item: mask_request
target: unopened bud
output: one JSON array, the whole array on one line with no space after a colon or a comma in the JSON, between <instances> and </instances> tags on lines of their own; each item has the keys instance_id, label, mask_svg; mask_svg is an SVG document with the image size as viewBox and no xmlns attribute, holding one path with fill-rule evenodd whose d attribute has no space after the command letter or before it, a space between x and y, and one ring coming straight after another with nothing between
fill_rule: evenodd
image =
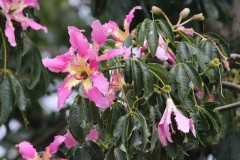
<instances>
[{"instance_id":1,"label":"unopened bud","mask_svg":"<svg viewBox=\"0 0 240 160\"><path fill-rule=\"evenodd\" d=\"M220 62L218 58L214 58L213 60L209 62L209 67L213 69L219 66L220 64Z\"/></svg>"},{"instance_id":2,"label":"unopened bud","mask_svg":"<svg viewBox=\"0 0 240 160\"><path fill-rule=\"evenodd\" d=\"M151 10L151 12L157 15L161 15L162 13L162 11L159 7L153 6Z\"/></svg>"},{"instance_id":3,"label":"unopened bud","mask_svg":"<svg viewBox=\"0 0 240 160\"><path fill-rule=\"evenodd\" d=\"M190 13L190 9L188 8L186 8L182 10L179 15L182 19L186 18L189 14Z\"/></svg>"},{"instance_id":4,"label":"unopened bud","mask_svg":"<svg viewBox=\"0 0 240 160\"><path fill-rule=\"evenodd\" d=\"M171 90L171 86L170 85L166 85L163 87L163 91L166 93L169 93Z\"/></svg>"},{"instance_id":5,"label":"unopened bud","mask_svg":"<svg viewBox=\"0 0 240 160\"><path fill-rule=\"evenodd\" d=\"M202 13L198 14L197 14L192 17L192 20L201 21L203 21L205 18Z\"/></svg>"},{"instance_id":6,"label":"unopened bud","mask_svg":"<svg viewBox=\"0 0 240 160\"><path fill-rule=\"evenodd\" d=\"M190 81L189 86L193 91L194 89L194 85L192 81Z\"/></svg>"},{"instance_id":7,"label":"unopened bud","mask_svg":"<svg viewBox=\"0 0 240 160\"><path fill-rule=\"evenodd\" d=\"M132 46L135 47L137 46L137 42L134 40L132 40Z\"/></svg>"}]
</instances>

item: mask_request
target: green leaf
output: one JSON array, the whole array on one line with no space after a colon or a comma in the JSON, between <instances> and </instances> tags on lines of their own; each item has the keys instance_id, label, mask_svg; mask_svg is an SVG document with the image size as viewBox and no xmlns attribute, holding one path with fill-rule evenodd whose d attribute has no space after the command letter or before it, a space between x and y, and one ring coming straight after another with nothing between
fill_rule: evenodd
<instances>
[{"instance_id":1,"label":"green leaf","mask_svg":"<svg viewBox=\"0 0 240 160\"><path fill-rule=\"evenodd\" d=\"M202 81L198 73L190 64L186 63L183 64L183 65L186 72L188 76L188 77L198 89L202 89Z\"/></svg>"},{"instance_id":2,"label":"green leaf","mask_svg":"<svg viewBox=\"0 0 240 160\"><path fill-rule=\"evenodd\" d=\"M126 83L127 83L131 84L132 82L132 75L131 64L131 60L129 59L128 58L125 62L125 77L124 75L125 79Z\"/></svg>"},{"instance_id":3,"label":"green leaf","mask_svg":"<svg viewBox=\"0 0 240 160\"><path fill-rule=\"evenodd\" d=\"M168 77L169 73L161 64L155 63L147 63L146 65L148 68L151 74L161 82L163 82L165 84L169 84L169 82Z\"/></svg>"},{"instance_id":4,"label":"green leaf","mask_svg":"<svg viewBox=\"0 0 240 160\"><path fill-rule=\"evenodd\" d=\"M90 155L92 160L102 160L104 159L104 155L102 149L97 144L90 140L89 140L87 141L86 142L86 146L83 148L86 148L88 150L88 154Z\"/></svg>"},{"instance_id":5,"label":"green leaf","mask_svg":"<svg viewBox=\"0 0 240 160\"><path fill-rule=\"evenodd\" d=\"M0 83L0 126L7 121L8 117L12 110L13 104L13 95L10 83L8 78L6 76ZM3 77L3 74L2 75Z\"/></svg>"},{"instance_id":6,"label":"green leaf","mask_svg":"<svg viewBox=\"0 0 240 160\"><path fill-rule=\"evenodd\" d=\"M69 118L69 129L74 138L81 143L82 142L84 142L85 138L85 136L89 133L90 129L88 128L84 128L83 130L81 120L85 118L80 116L82 115L78 113L80 112L79 111L80 107L84 107L80 104L82 104L81 97L79 96L78 95L75 99L73 104L70 109Z\"/></svg>"},{"instance_id":7,"label":"green leaf","mask_svg":"<svg viewBox=\"0 0 240 160\"><path fill-rule=\"evenodd\" d=\"M193 43L194 41L193 37L190 35L183 32L179 30L178 32L177 30L177 34L184 38L189 42Z\"/></svg>"},{"instance_id":8,"label":"green leaf","mask_svg":"<svg viewBox=\"0 0 240 160\"><path fill-rule=\"evenodd\" d=\"M77 148L75 152L74 153L74 157L73 155L74 160L92 160L90 155L89 154L87 149L85 148Z\"/></svg>"},{"instance_id":9,"label":"green leaf","mask_svg":"<svg viewBox=\"0 0 240 160\"><path fill-rule=\"evenodd\" d=\"M31 54L31 66L30 81L28 88L31 89L33 89L39 81L41 76L41 65L42 67L41 61L42 61L40 53L37 47L33 46L35 47L32 47Z\"/></svg>"},{"instance_id":10,"label":"green leaf","mask_svg":"<svg viewBox=\"0 0 240 160\"><path fill-rule=\"evenodd\" d=\"M166 38L168 38L172 43L174 40L174 35L171 27L165 20L159 19L157 20L157 24L162 34L160 35L162 35Z\"/></svg>"},{"instance_id":11,"label":"green leaf","mask_svg":"<svg viewBox=\"0 0 240 160\"><path fill-rule=\"evenodd\" d=\"M189 61L190 59L190 54L187 48L186 43L182 42L180 42L177 46L176 50L178 59L182 62Z\"/></svg>"},{"instance_id":12,"label":"green leaf","mask_svg":"<svg viewBox=\"0 0 240 160\"><path fill-rule=\"evenodd\" d=\"M178 92L178 96L182 102L183 101L187 98L187 97L189 93L190 89L189 88L189 84L190 82L183 66L184 65L177 65L176 69L176 73L175 74L176 80L178 84L177 86L178 86L177 90Z\"/></svg>"},{"instance_id":13,"label":"green leaf","mask_svg":"<svg viewBox=\"0 0 240 160\"><path fill-rule=\"evenodd\" d=\"M143 136L142 139L143 137L143 149L145 149L147 145L148 141L149 142L148 138L150 134L148 130L147 123L145 118L142 114L138 113L140 114L136 114L136 116L139 120L141 123L142 132Z\"/></svg>"},{"instance_id":14,"label":"green leaf","mask_svg":"<svg viewBox=\"0 0 240 160\"><path fill-rule=\"evenodd\" d=\"M123 129L126 122L127 116L126 114L125 116L123 116L118 120L116 125L114 129L113 135L115 136L113 137L121 137L123 134Z\"/></svg>"},{"instance_id":15,"label":"green leaf","mask_svg":"<svg viewBox=\"0 0 240 160\"><path fill-rule=\"evenodd\" d=\"M133 84L134 82L133 87L135 95L139 95L142 91L143 85L143 78L141 69L138 63L137 64L137 60L132 60L131 63L132 74Z\"/></svg>"},{"instance_id":16,"label":"green leaf","mask_svg":"<svg viewBox=\"0 0 240 160\"><path fill-rule=\"evenodd\" d=\"M146 38L150 51L152 56L156 56L155 55L158 45L159 38L159 34L158 34L156 25L155 21L149 21L146 25L145 34L146 32Z\"/></svg>"},{"instance_id":17,"label":"green leaf","mask_svg":"<svg viewBox=\"0 0 240 160\"><path fill-rule=\"evenodd\" d=\"M145 99L148 99L153 93L153 80L152 76L149 71L148 69L142 61L137 61L137 62L139 65L141 69L142 73L143 83L144 89L144 93L143 95Z\"/></svg>"},{"instance_id":18,"label":"green leaf","mask_svg":"<svg viewBox=\"0 0 240 160\"><path fill-rule=\"evenodd\" d=\"M113 132L118 120L126 113L122 106L117 105L116 107L115 104L112 108L111 110L111 108L107 108L104 112L102 116L104 123L106 126L106 133L109 138L113 138Z\"/></svg>"},{"instance_id":19,"label":"green leaf","mask_svg":"<svg viewBox=\"0 0 240 160\"><path fill-rule=\"evenodd\" d=\"M115 148L114 151L114 155L116 159L117 160L127 160L126 155L127 154L120 149L119 148Z\"/></svg>"},{"instance_id":20,"label":"green leaf","mask_svg":"<svg viewBox=\"0 0 240 160\"><path fill-rule=\"evenodd\" d=\"M21 84L15 76L11 74L9 74L11 85L15 96L15 100L19 109L22 111L24 111L26 108L28 104L29 100L26 96L24 92L23 88Z\"/></svg>"},{"instance_id":21,"label":"green leaf","mask_svg":"<svg viewBox=\"0 0 240 160\"><path fill-rule=\"evenodd\" d=\"M136 38L137 42L140 46L143 46L144 45L145 35L145 30L147 21L149 21L149 19L145 19L141 24L137 26Z\"/></svg>"},{"instance_id":22,"label":"green leaf","mask_svg":"<svg viewBox=\"0 0 240 160\"><path fill-rule=\"evenodd\" d=\"M229 44L226 43L223 38L218 35L214 33L206 33L205 36L216 42L220 47L223 52L224 55L228 57L230 57L230 53Z\"/></svg>"},{"instance_id":23,"label":"green leaf","mask_svg":"<svg viewBox=\"0 0 240 160\"><path fill-rule=\"evenodd\" d=\"M130 34L129 37L128 35L123 44L123 46L124 46L128 48L132 45L132 38Z\"/></svg>"}]
</instances>

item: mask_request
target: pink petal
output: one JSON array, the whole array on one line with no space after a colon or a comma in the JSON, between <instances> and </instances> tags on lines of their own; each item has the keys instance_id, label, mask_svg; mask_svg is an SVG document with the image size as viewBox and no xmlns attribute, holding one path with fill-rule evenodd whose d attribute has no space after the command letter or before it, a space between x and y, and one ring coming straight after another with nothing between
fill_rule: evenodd
<instances>
[{"instance_id":1,"label":"pink petal","mask_svg":"<svg viewBox=\"0 0 240 160\"><path fill-rule=\"evenodd\" d=\"M99 135L98 137L98 133L96 129L97 128L93 129L92 129L88 135L86 136L86 140L93 140L91 141L96 142L97 139L98 141Z\"/></svg>"},{"instance_id":2,"label":"pink petal","mask_svg":"<svg viewBox=\"0 0 240 160\"><path fill-rule=\"evenodd\" d=\"M183 32L192 36L194 35L194 34L193 30L194 32L193 28L186 28L182 26L181 26L177 28L177 30L181 30Z\"/></svg>"},{"instance_id":3,"label":"pink petal","mask_svg":"<svg viewBox=\"0 0 240 160\"><path fill-rule=\"evenodd\" d=\"M26 6L31 6L37 8L39 11L40 7L38 3L38 0L24 0L24 4L28 5Z\"/></svg>"},{"instance_id":4,"label":"pink petal","mask_svg":"<svg viewBox=\"0 0 240 160\"><path fill-rule=\"evenodd\" d=\"M196 134L194 125L194 121L191 119L189 119L189 121L190 129L195 137L196 137Z\"/></svg>"},{"instance_id":5,"label":"pink petal","mask_svg":"<svg viewBox=\"0 0 240 160\"><path fill-rule=\"evenodd\" d=\"M166 50L165 49L165 48L159 46L157 49L156 53L156 57L161 60L164 61L168 60L169 56Z\"/></svg>"},{"instance_id":6,"label":"pink petal","mask_svg":"<svg viewBox=\"0 0 240 160\"><path fill-rule=\"evenodd\" d=\"M68 52L62 55L60 55L52 59L50 59L46 58L42 60L44 66L50 70L50 71L55 72L64 72L68 71L66 70L68 66L68 62L71 61L72 56L70 52Z\"/></svg>"},{"instance_id":7,"label":"pink petal","mask_svg":"<svg viewBox=\"0 0 240 160\"><path fill-rule=\"evenodd\" d=\"M107 79L104 77L103 73L97 72L96 72L92 74L93 86L97 88L98 88L99 91L105 95L106 93L107 95L109 83Z\"/></svg>"},{"instance_id":8,"label":"pink petal","mask_svg":"<svg viewBox=\"0 0 240 160\"><path fill-rule=\"evenodd\" d=\"M105 108L109 107L112 103L112 101L110 97L104 97L96 87L85 89L85 84L83 80L83 85L85 92L85 93L89 99L90 100L94 102L96 106L100 107L101 108Z\"/></svg>"},{"instance_id":9,"label":"pink petal","mask_svg":"<svg viewBox=\"0 0 240 160\"><path fill-rule=\"evenodd\" d=\"M6 9L6 5L11 3L8 1L10 0L1 0L0 2L0 6L4 11Z\"/></svg>"},{"instance_id":10,"label":"pink petal","mask_svg":"<svg viewBox=\"0 0 240 160\"><path fill-rule=\"evenodd\" d=\"M163 147L164 145L164 147L167 146L167 141L166 136L164 130L164 126L162 124L158 124L158 136Z\"/></svg>"},{"instance_id":11,"label":"pink petal","mask_svg":"<svg viewBox=\"0 0 240 160\"><path fill-rule=\"evenodd\" d=\"M64 142L65 138L64 136L56 136L55 135L54 140L48 147L46 147L45 151L49 151L49 152L51 155L56 153L57 152L60 145Z\"/></svg>"},{"instance_id":12,"label":"pink petal","mask_svg":"<svg viewBox=\"0 0 240 160\"><path fill-rule=\"evenodd\" d=\"M118 49L112 49L107 52L103 55L99 56L98 61L106 60L117 56L122 55L126 52L126 48L120 48Z\"/></svg>"},{"instance_id":13,"label":"pink petal","mask_svg":"<svg viewBox=\"0 0 240 160\"><path fill-rule=\"evenodd\" d=\"M71 92L72 87L76 86L79 82L80 84L80 80L75 79L74 76L69 76L65 78L63 82L61 87L59 88L57 93L58 99L58 110L60 110L65 104L66 99L69 97L72 91Z\"/></svg>"},{"instance_id":14,"label":"pink petal","mask_svg":"<svg viewBox=\"0 0 240 160\"><path fill-rule=\"evenodd\" d=\"M18 146L19 150L19 151L22 156L25 160L30 160L40 158L38 155L38 153L37 153L35 148L28 142L24 141L25 142L21 142L21 143L16 145L17 148Z\"/></svg>"},{"instance_id":15,"label":"pink petal","mask_svg":"<svg viewBox=\"0 0 240 160\"><path fill-rule=\"evenodd\" d=\"M168 141L172 143L173 142L171 138L170 128L169 125L172 125L171 118L171 116L172 112L167 111L166 113L166 117L164 125L164 132Z\"/></svg>"},{"instance_id":16,"label":"pink petal","mask_svg":"<svg viewBox=\"0 0 240 160\"><path fill-rule=\"evenodd\" d=\"M141 10L142 9L141 6L137 6L133 8L126 17L124 21L124 26L125 32L129 33L130 31L129 32L130 22L131 24L133 17L134 19L134 14L135 10Z\"/></svg>"},{"instance_id":17,"label":"pink petal","mask_svg":"<svg viewBox=\"0 0 240 160\"><path fill-rule=\"evenodd\" d=\"M91 50L89 50L88 55L90 67L92 69L95 71L99 70L98 69L98 60L97 62L98 58L97 60L98 56L96 52L97 51Z\"/></svg>"},{"instance_id":18,"label":"pink petal","mask_svg":"<svg viewBox=\"0 0 240 160\"><path fill-rule=\"evenodd\" d=\"M75 27L71 26L69 26L68 29L68 34L69 32L71 46L78 50L78 54L82 57L86 57L88 54L88 52L90 48L87 38L81 33L85 30L80 30Z\"/></svg>"},{"instance_id":19,"label":"pink petal","mask_svg":"<svg viewBox=\"0 0 240 160\"><path fill-rule=\"evenodd\" d=\"M68 131L66 135L65 136L65 141L64 141L67 148L70 149L72 147L77 145L78 144L76 140L74 138L69 131Z\"/></svg>"},{"instance_id":20,"label":"pink petal","mask_svg":"<svg viewBox=\"0 0 240 160\"><path fill-rule=\"evenodd\" d=\"M190 125L189 119L186 117L181 113L177 110L174 111L175 116L176 124L177 122L178 130L180 130L184 132L184 133L188 133L190 128L189 123Z\"/></svg>"},{"instance_id":21,"label":"pink petal","mask_svg":"<svg viewBox=\"0 0 240 160\"><path fill-rule=\"evenodd\" d=\"M97 20L93 22L91 26L92 28L93 29L91 34L93 42L99 45L100 48L106 41L107 39L107 34L105 29L101 24L99 20Z\"/></svg>"},{"instance_id":22,"label":"pink petal","mask_svg":"<svg viewBox=\"0 0 240 160\"><path fill-rule=\"evenodd\" d=\"M107 31L107 35L109 35L113 33L119 28L117 24L115 22L111 21L109 21L109 22L103 25L103 28L104 26L106 33Z\"/></svg>"},{"instance_id":23,"label":"pink petal","mask_svg":"<svg viewBox=\"0 0 240 160\"><path fill-rule=\"evenodd\" d=\"M21 22L22 26L23 29L26 30L28 26L35 30L43 30L46 34L48 32L47 28L37 23L32 19L28 19L25 23L25 21Z\"/></svg>"},{"instance_id":24,"label":"pink petal","mask_svg":"<svg viewBox=\"0 0 240 160\"><path fill-rule=\"evenodd\" d=\"M17 44L16 45L15 34L14 35L15 28L13 26L12 21L11 23L11 19L10 19L6 21L5 35L6 35L11 46L15 47Z\"/></svg>"}]
</instances>

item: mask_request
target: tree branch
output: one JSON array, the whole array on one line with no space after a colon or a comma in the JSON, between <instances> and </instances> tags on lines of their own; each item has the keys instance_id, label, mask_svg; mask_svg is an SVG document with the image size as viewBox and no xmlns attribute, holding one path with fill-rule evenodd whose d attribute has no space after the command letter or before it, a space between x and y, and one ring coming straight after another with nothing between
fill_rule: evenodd
<instances>
[{"instance_id":1,"label":"tree branch","mask_svg":"<svg viewBox=\"0 0 240 160\"><path fill-rule=\"evenodd\" d=\"M222 106L216 108L216 110L221 111L223 111L233 109L240 107L240 101L230 104Z\"/></svg>"},{"instance_id":2,"label":"tree branch","mask_svg":"<svg viewBox=\"0 0 240 160\"><path fill-rule=\"evenodd\" d=\"M240 92L240 85L239 85L232 83L224 81L223 80L222 85L224 88L239 92Z\"/></svg>"}]
</instances>

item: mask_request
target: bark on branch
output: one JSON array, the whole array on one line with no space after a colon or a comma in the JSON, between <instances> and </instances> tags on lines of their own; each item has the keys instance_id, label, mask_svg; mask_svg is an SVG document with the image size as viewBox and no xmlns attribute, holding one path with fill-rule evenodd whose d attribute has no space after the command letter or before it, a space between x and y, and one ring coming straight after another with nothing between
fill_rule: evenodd
<instances>
[{"instance_id":1,"label":"bark on branch","mask_svg":"<svg viewBox=\"0 0 240 160\"><path fill-rule=\"evenodd\" d=\"M240 85L239 85L232 83L224 81L223 80L222 85L224 88L239 92L240 92Z\"/></svg>"},{"instance_id":2,"label":"bark on branch","mask_svg":"<svg viewBox=\"0 0 240 160\"><path fill-rule=\"evenodd\" d=\"M222 106L216 108L216 110L221 111L223 111L233 109L240 107L240 101L230 104Z\"/></svg>"}]
</instances>

